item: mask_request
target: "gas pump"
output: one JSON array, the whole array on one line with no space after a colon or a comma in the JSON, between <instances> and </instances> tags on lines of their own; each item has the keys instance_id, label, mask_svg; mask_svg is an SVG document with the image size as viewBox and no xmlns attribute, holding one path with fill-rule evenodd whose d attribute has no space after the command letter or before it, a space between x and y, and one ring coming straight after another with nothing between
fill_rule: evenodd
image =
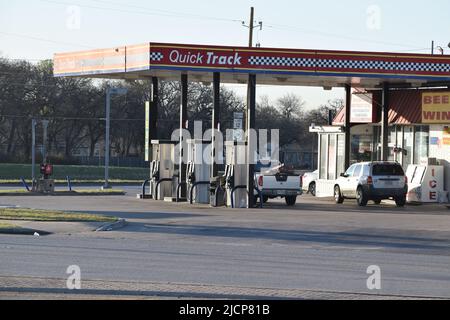
<instances>
[{"instance_id":1,"label":"gas pump","mask_svg":"<svg viewBox=\"0 0 450 320\"><path fill-rule=\"evenodd\" d=\"M172 197L172 187L170 183L172 180L174 173L174 158L175 142L168 140L151 140L152 148L152 160L150 164L150 186L151 194L154 200L164 200L165 197Z\"/></svg>"},{"instance_id":2,"label":"gas pump","mask_svg":"<svg viewBox=\"0 0 450 320\"><path fill-rule=\"evenodd\" d=\"M45 193L53 193L55 190L55 186L54 179L50 179L50 177L53 173L53 165L46 163L40 165L40 170L41 178L37 180L37 184L34 184L36 188L34 191Z\"/></svg>"},{"instance_id":3,"label":"gas pump","mask_svg":"<svg viewBox=\"0 0 450 320\"><path fill-rule=\"evenodd\" d=\"M226 206L233 206L239 208L247 207L247 193L246 188L242 188L247 185L246 168L247 168L246 155L246 143L244 142L230 141L225 143L226 162L227 164L224 177L225 179L225 184Z\"/></svg>"},{"instance_id":4,"label":"gas pump","mask_svg":"<svg viewBox=\"0 0 450 320\"><path fill-rule=\"evenodd\" d=\"M196 139L191 139L187 141L188 153L188 159L186 175L188 195L190 203L199 203L206 204L210 203L209 187L210 181L210 175L211 165L206 162L204 158L205 153L210 145L211 141Z\"/></svg>"}]
</instances>

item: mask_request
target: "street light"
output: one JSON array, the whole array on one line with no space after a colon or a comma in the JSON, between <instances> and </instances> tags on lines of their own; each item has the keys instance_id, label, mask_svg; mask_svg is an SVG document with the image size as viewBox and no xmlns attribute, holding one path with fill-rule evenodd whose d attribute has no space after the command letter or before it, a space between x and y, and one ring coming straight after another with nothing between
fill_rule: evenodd
<instances>
[{"instance_id":1,"label":"street light","mask_svg":"<svg viewBox=\"0 0 450 320\"><path fill-rule=\"evenodd\" d=\"M109 169L110 149L110 107L111 95L124 95L127 93L127 89L123 88L112 88L108 87L106 91L106 112L105 147L105 180L104 185L101 189L110 189L109 181Z\"/></svg>"}]
</instances>

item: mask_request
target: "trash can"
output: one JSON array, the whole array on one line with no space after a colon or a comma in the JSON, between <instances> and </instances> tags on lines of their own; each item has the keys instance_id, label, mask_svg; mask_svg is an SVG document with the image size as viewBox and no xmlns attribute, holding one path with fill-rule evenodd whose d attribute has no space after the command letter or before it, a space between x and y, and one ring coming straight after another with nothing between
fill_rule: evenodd
<instances>
[{"instance_id":1,"label":"trash can","mask_svg":"<svg viewBox=\"0 0 450 320\"><path fill-rule=\"evenodd\" d=\"M215 176L217 177L213 177L210 181L210 205L213 207L225 206L224 198L225 194L224 183L225 185L225 180L223 176Z\"/></svg>"}]
</instances>

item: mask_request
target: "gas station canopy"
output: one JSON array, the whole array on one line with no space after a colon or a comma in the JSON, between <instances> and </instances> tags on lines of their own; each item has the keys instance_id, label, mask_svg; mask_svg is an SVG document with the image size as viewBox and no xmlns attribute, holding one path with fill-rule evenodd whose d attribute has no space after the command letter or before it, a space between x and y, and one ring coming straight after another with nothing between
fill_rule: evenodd
<instances>
[{"instance_id":1,"label":"gas station canopy","mask_svg":"<svg viewBox=\"0 0 450 320\"><path fill-rule=\"evenodd\" d=\"M258 48L158 43L148 43L140 45L124 46L114 48L54 54L54 76L122 79L148 79L153 76L163 80L179 80L181 74L188 74L191 81L212 83L213 73L221 72L221 83L247 83L249 74L257 74L257 84L279 85L312 86L328 88L348 85L365 88L378 88L385 84L416 87L427 86L435 86L450 82L450 55L440 55L369 52L335 51L292 49Z\"/></svg>"},{"instance_id":2,"label":"gas station canopy","mask_svg":"<svg viewBox=\"0 0 450 320\"><path fill-rule=\"evenodd\" d=\"M258 48L155 43L142 44L115 48L56 54L54 58L54 76L59 77L76 77L122 79L136 80L147 79L152 81L152 101L149 113L155 115L148 132L157 137L158 87L158 80L176 80L181 82L180 129L187 129L188 81L208 83L213 83L212 129L218 130L220 121L220 83L235 83L248 84L246 115L246 131L255 128L256 116L256 84L304 86L314 86L329 89L336 87L345 87L346 96L344 130L345 136L344 167L350 167L350 142L352 88L372 89L381 88L381 160L388 160L389 112L390 89L402 87L450 86L450 56L417 54L368 52L332 51L292 49ZM187 167L180 156L177 175L156 182L156 187L163 181L172 181L172 199L186 196ZM247 207L251 208L254 204L254 164L248 162L238 176L244 178L241 185L233 186L233 190L243 187L246 189ZM246 140L247 160L254 155L251 146L255 146L252 135L248 134ZM218 171L217 163L213 160L211 164L210 179L216 179ZM216 157L216 143L211 143L211 160ZM212 198L217 194L217 185ZM179 154L184 154L183 146ZM183 140L180 134L180 146ZM203 182L210 184L211 180Z\"/></svg>"}]
</instances>

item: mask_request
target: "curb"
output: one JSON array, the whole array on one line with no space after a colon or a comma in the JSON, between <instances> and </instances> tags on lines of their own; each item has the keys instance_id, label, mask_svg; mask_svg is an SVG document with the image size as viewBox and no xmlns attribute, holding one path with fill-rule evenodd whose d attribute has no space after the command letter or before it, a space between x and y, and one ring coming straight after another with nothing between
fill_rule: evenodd
<instances>
[{"instance_id":1,"label":"curb","mask_svg":"<svg viewBox=\"0 0 450 320\"><path fill-rule=\"evenodd\" d=\"M44 230L39 230L24 228L7 228L0 230L0 234L19 235L25 235L32 236L36 233L37 233L41 236L44 236L52 234L51 232L43 231Z\"/></svg>"},{"instance_id":2,"label":"curb","mask_svg":"<svg viewBox=\"0 0 450 320\"><path fill-rule=\"evenodd\" d=\"M127 194L123 191L112 192L102 193L101 192L95 193L96 192L89 193L84 193L81 191L77 192L75 191L69 192L71 191L57 191L59 192L51 193L41 193L35 192L13 193L0 193L0 197L3 196L23 196L21 197L28 196L81 196L122 196Z\"/></svg>"},{"instance_id":3,"label":"curb","mask_svg":"<svg viewBox=\"0 0 450 320\"><path fill-rule=\"evenodd\" d=\"M108 223L96 229L95 232L103 232L117 230L126 226L127 225L127 221L125 219L121 218L117 221L112 223Z\"/></svg>"}]
</instances>

